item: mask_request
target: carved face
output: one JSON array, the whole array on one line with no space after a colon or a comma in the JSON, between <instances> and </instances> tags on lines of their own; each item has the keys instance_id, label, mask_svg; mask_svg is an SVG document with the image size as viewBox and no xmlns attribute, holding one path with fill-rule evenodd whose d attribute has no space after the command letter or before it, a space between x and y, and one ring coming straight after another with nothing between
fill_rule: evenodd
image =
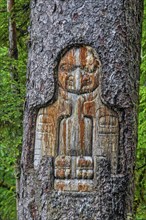
<instances>
[{"instance_id":1,"label":"carved face","mask_svg":"<svg viewBox=\"0 0 146 220\"><path fill-rule=\"evenodd\" d=\"M60 87L69 92L74 93L81 94L91 92L97 88L99 84L99 70L100 64L99 60L95 57L94 53L91 48L92 47L85 46L81 46L83 47L76 47L69 50L62 58L59 64L58 72L59 84Z\"/></svg>"}]
</instances>

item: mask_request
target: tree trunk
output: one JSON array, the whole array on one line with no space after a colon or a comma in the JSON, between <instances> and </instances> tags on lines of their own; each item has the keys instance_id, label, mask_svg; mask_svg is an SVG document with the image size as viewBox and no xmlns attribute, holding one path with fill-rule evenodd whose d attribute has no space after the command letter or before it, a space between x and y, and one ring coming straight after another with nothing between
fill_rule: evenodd
<instances>
[{"instance_id":1,"label":"tree trunk","mask_svg":"<svg viewBox=\"0 0 146 220\"><path fill-rule=\"evenodd\" d=\"M31 46L29 51L27 93L24 120L24 131L20 187L19 214L19 220L36 219L53 220L106 219L113 219L117 220L132 219L133 188L133 172L135 157L135 151L137 139L137 112L140 54L141 22L143 4L142 1L130 0L121 1L117 0L99 1L76 0L72 1L44 0L44 1L31 1Z\"/></svg>"},{"instance_id":2,"label":"tree trunk","mask_svg":"<svg viewBox=\"0 0 146 220\"><path fill-rule=\"evenodd\" d=\"M18 60L18 56L17 39L16 29L15 12L15 1L13 0L7 0L7 11L9 14L9 26L8 24L9 31L9 56L11 60L10 70L10 74L12 82L12 86L11 86L14 93L20 93L19 89L17 84L18 84L19 79L18 72L16 66L17 65L13 63L14 60Z\"/></svg>"},{"instance_id":3,"label":"tree trunk","mask_svg":"<svg viewBox=\"0 0 146 220\"><path fill-rule=\"evenodd\" d=\"M17 41L16 36L16 24L14 14L14 8L15 4L14 0L7 0L7 11L12 14L9 17L9 53L11 58L18 59Z\"/></svg>"}]
</instances>

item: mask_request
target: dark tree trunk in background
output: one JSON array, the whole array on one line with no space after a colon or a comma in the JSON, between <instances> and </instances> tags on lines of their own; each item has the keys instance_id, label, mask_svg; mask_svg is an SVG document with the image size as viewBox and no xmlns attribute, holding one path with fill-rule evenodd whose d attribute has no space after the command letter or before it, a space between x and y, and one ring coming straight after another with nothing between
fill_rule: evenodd
<instances>
[{"instance_id":1,"label":"dark tree trunk in background","mask_svg":"<svg viewBox=\"0 0 146 220\"><path fill-rule=\"evenodd\" d=\"M32 0L31 5L31 23L30 44L28 64L28 74L26 102L25 108L23 148L21 166L20 194L19 205L19 220L40 220L80 220L95 219L104 220L113 219L117 220L132 219L132 210L134 183L133 174L137 136L137 115L140 51L141 25L143 2L135 0L111 0L107 1L99 0L76 0L70 1L52 0L36 1ZM78 151L81 146L82 154ZM78 168L79 173L75 174Z\"/></svg>"},{"instance_id":2,"label":"dark tree trunk in background","mask_svg":"<svg viewBox=\"0 0 146 220\"><path fill-rule=\"evenodd\" d=\"M7 0L7 10L10 14L11 13L9 17L9 53L11 58L18 59L17 41L16 34L16 24L15 20L14 11L15 1L13 0Z\"/></svg>"},{"instance_id":3,"label":"dark tree trunk in background","mask_svg":"<svg viewBox=\"0 0 146 220\"><path fill-rule=\"evenodd\" d=\"M11 61L10 70L10 74L12 82L12 86L11 86L14 93L18 93L19 94L20 92L18 87L18 83L19 79L18 73L16 65L13 61L18 60L18 55L17 38L17 34L15 16L15 1L13 0L7 0L7 11L9 15L9 23L8 28L9 32L9 56Z\"/></svg>"},{"instance_id":4,"label":"dark tree trunk in background","mask_svg":"<svg viewBox=\"0 0 146 220\"><path fill-rule=\"evenodd\" d=\"M16 29L15 12L15 1L13 0L7 0L7 11L9 14L9 23L8 27L9 31L9 56L11 60L10 70L11 84L11 89L13 94L14 92L14 96L20 93L18 86L18 73L17 69L16 64L13 63L13 61L18 60L18 55L17 40ZM16 191L17 197L19 193L19 189L20 169L20 152L18 157L17 155L16 165L15 163L16 184ZM17 208L18 206L18 197L17 199ZM19 153L21 148L22 147L19 147Z\"/></svg>"},{"instance_id":5,"label":"dark tree trunk in background","mask_svg":"<svg viewBox=\"0 0 146 220\"><path fill-rule=\"evenodd\" d=\"M15 5L15 1L13 0L7 0L7 10L9 14L9 57L12 59L17 60L18 58L17 39L16 32L15 12L14 9ZM18 74L15 66L12 63L10 71L11 77L13 81L18 81Z\"/></svg>"}]
</instances>

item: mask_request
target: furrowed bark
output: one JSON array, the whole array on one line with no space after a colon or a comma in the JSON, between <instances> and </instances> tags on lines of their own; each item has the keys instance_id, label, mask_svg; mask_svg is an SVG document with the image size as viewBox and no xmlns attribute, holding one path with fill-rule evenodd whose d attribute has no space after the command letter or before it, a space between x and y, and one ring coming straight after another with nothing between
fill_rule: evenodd
<instances>
[{"instance_id":1,"label":"furrowed bark","mask_svg":"<svg viewBox=\"0 0 146 220\"><path fill-rule=\"evenodd\" d=\"M48 1L31 1L31 22L30 43L28 66L27 96L25 109L24 122L23 150L21 164L20 196L19 205L19 220L28 219L58 220L93 219L103 220L113 219L117 220L132 219L133 212L132 208L133 200L133 173L135 157L135 151L137 140L137 113L140 55L141 22L143 5L143 1L129 0L122 1L116 0L104 1L100 0ZM82 160L85 176L83 172L75 174L76 170L80 170L78 165ZM93 180L89 173L89 169L93 175ZM89 143L92 147L86 145L91 136ZM79 149L74 141L78 141ZM66 128L70 122L70 129ZM81 147L83 152L78 151ZM48 134L47 139L44 132ZM81 135L84 130L84 136Z\"/></svg>"}]
</instances>

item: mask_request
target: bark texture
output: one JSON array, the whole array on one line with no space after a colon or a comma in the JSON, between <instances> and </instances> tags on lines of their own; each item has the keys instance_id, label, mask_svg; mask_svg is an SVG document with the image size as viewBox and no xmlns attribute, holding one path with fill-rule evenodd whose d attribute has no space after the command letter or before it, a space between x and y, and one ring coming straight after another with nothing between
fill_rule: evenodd
<instances>
[{"instance_id":1,"label":"bark texture","mask_svg":"<svg viewBox=\"0 0 146 220\"><path fill-rule=\"evenodd\" d=\"M137 111L140 51L141 21L143 4L141 0L137 2L136 0L111 0L107 1L99 0L64 0L31 0L31 20L30 43L28 66L27 95L26 100L24 120L24 132L23 147L21 169L20 192L19 207L19 220L30 220L34 219L51 220L82 220L93 219L106 220L110 219L121 220L128 219L128 216L132 215L133 187L133 171L135 156L135 152L137 137ZM72 193L74 192L58 192L53 189L53 157L44 156L37 170L34 169L34 150L36 119L39 108L47 106L53 102L56 95L57 77L55 72L58 60L61 56L63 51L74 45L88 45L95 49L98 54L102 65L101 86L101 90L100 94L103 103L118 114L119 126L119 137L118 170L116 175L111 175L109 161L105 158L96 158L97 186L96 192Z\"/></svg>"}]
</instances>

